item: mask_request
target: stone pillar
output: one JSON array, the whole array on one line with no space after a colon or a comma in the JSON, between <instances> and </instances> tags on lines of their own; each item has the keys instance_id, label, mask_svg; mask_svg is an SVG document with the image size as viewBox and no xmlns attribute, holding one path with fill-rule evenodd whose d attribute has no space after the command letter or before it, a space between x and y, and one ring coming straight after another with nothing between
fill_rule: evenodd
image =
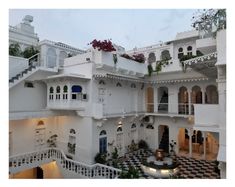
<instances>
[{"instance_id":1,"label":"stone pillar","mask_svg":"<svg viewBox=\"0 0 235 187\"><path fill-rule=\"evenodd\" d=\"M158 87L156 86L154 86L154 112L157 113L158 113Z\"/></svg>"},{"instance_id":2,"label":"stone pillar","mask_svg":"<svg viewBox=\"0 0 235 187\"><path fill-rule=\"evenodd\" d=\"M205 104L205 97L206 91L203 89L201 89L202 95L202 104Z\"/></svg>"},{"instance_id":3,"label":"stone pillar","mask_svg":"<svg viewBox=\"0 0 235 187\"><path fill-rule=\"evenodd\" d=\"M192 157L192 129L188 129L189 137L189 157Z\"/></svg>"},{"instance_id":4,"label":"stone pillar","mask_svg":"<svg viewBox=\"0 0 235 187\"><path fill-rule=\"evenodd\" d=\"M189 114L191 114L191 92L189 90L188 95L188 100L189 110Z\"/></svg>"}]
</instances>

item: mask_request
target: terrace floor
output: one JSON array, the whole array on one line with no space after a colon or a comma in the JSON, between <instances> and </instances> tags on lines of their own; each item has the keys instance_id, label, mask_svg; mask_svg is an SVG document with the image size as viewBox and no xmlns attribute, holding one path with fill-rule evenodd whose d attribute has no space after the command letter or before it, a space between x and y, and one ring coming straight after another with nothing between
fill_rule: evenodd
<instances>
[{"instance_id":1,"label":"terrace floor","mask_svg":"<svg viewBox=\"0 0 235 187\"><path fill-rule=\"evenodd\" d=\"M213 161L202 160L193 158L189 158L184 156L174 156L173 159L178 161L180 165L179 166L179 172L177 178L192 179L218 179L220 178L219 174L215 171L216 163ZM147 158L149 156L154 154L149 150L139 150L131 153L125 154L125 156L119 159L118 168L121 168L127 171L130 166L132 166L139 170L140 179L152 179L154 178L144 174L144 173L141 169L140 164L141 166L141 160L143 160ZM107 163L112 166L112 160Z\"/></svg>"}]
</instances>

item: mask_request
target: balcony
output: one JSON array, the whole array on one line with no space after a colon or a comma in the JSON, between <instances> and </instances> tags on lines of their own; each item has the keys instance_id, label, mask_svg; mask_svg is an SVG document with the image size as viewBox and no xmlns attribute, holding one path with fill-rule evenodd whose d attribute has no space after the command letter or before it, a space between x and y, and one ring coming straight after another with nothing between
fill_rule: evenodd
<instances>
[{"instance_id":1,"label":"balcony","mask_svg":"<svg viewBox=\"0 0 235 187\"><path fill-rule=\"evenodd\" d=\"M113 54L109 52L97 51L95 51L95 59L96 67L99 68L114 72L120 73L126 75L134 75L139 77L143 77L146 73L147 75L147 65L143 63L139 63L135 61L124 58L118 55L118 60L115 66L113 59Z\"/></svg>"},{"instance_id":2,"label":"balcony","mask_svg":"<svg viewBox=\"0 0 235 187\"><path fill-rule=\"evenodd\" d=\"M195 124L194 128L198 130L205 131L219 132L219 105L217 104L194 104L195 120Z\"/></svg>"},{"instance_id":3,"label":"balcony","mask_svg":"<svg viewBox=\"0 0 235 187\"><path fill-rule=\"evenodd\" d=\"M124 107L119 107L105 106L104 107L102 103L97 103L93 104L93 117L96 119L108 118L117 117L135 116L146 114L145 113L145 111L141 109L136 109L133 107L128 106Z\"/></svg>"}]
</instances>

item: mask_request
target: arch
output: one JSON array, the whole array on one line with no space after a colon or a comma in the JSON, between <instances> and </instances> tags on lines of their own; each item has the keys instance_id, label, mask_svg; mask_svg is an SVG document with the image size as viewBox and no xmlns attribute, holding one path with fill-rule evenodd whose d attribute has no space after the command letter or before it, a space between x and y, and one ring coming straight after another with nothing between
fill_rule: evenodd
<instances>
[{"instance_id":1,"label":"arch","mask_svg":"<svg viewBox=\"0 0 235 187\"><path fill-rule=\"evenodd\" d=\"M156 62L156 58L155 53L151 52L150 54L149 52L148 59L148 63L150 63L150 64L154 62Z\"/></svg>"},{"instance_id":2,"label":"arch","mask_svg":"<svg viewBox=\"0 0 235 187\"><path fill-rule=\"evenodd\" d=\"M163 50L161 53L161 60L170 60L171 58L171 56L169 50Z\"/></svg>"},{"instance_id":3,"label":"arch","mask_svg":"<svg viewBox=\"0 0 235 187\"><path fill-rule=\"evenodd\" d=\"M56 65L56 57L57 59L56 50L53 48L48 48L47 53L47 67L50 68L54 68Z\"/></svg>"},{"instance_id":4,"label":"arch","mask_svg":"<svg viewBox=\"0 0 235 187\"><path fill-rule=\"evenodd\" d=\"M64 51L60 51L59 58L59 66L63 66L64 64L64 59L68 57L67 53Z\"/></svg>"},{"instance_id":5,"label":"arch","mask_svg":"<svg viewBox=\"0 0 235 187\"><path fill-rule=\"evenodd\" d=\"M99 135L102 136L107 135L107 134L105 130L102 130Z\"/></svg>"},{"instance_id":6,"label":"arch","mask_svg":"<svg viewBox=\"0 0 235 187\"><path fill-rule=\"evenodd\" d=\"M117 129L117 133L122 132L122 127L120 125Z\"/></svg>"},{"instance_id":7,"label":"arch","mask_svg":"<svg viewBox=\"0 0 235 187\"><path fill-rule=\"evenodd\" d=\"M136 124L134 122L131 126L131 129L135 129L136 128Z\"/></svg>"},{"instance_id":8,"label":"arch","mask_svg":"<svg viewBox=\"0 0 235 187\"><path fill-rule=\"evenodd\" d=\"M183 86L179 88L178 99L178 113L181 114L188 114L189 110L188 101L188 92L186 87Z\"/></svg>"},{"instance_id":9,"label":"arch","mask_svg":"<svg viewBox=\"0 0 235 187\"><path fill-rule=\"evenodd\" d=\"M60 93L60 86L57 86L56 89L56 93Z\"/></svg>"},{"instance_id":10,"label":"arch","mask_svg":"<svg viewBox=\"0 0 235 187\"><path fill-rule=\"evenodd\" d=\"M146 105L147 109L147 112L154 112L154 89L152 87L148 87L146 91L146 103L147 107Z\"/></svg>"},{"instance_id":11,"label":"arch","mask_svg":"<svg viewBox=\"0 0 235 187\"><path fill-rule=\"evenodd\" d=\"M166 87L159 87L158 90L158 99L157 97L158 101L158 111L161 112L167 112L168 110L168 88Z\"/></svg>"},{"instance_id":12,"label":"arch","mask_svg":"<svg viewBox=\"0 0 235 187\"><path fill-rule=\"evenodd\" d=\"M68 92L68 86L66 84L63 88L63 92L66 93Z\"/></svg>"},{"instance_id":13,"label":"arch","mask_svg":"<svg viewBox=\"0 0 235 187\"><path fill-rule=\"evenodd\" d=\"M37 126L41 126L44 125L44 121L40 120L39 120L37 124Z\"/></svg>"},{"instance_id":14,"label":"arch","mask_svg":"<svg viewBox=\"0 0 235 187\"><path fill-rule=\"evenodd\" d=\"M144 127L144 124L142 123L141 122L140 127Z\"/></svg>"},{"instance_id":15,"label":"arch","mask_svg":"<svg viewBox=\"0 0 235 187\"><path fill-rule=\"evenodd\" d=\"M154 129L153 125L149 124L146 126L146 129Z\"/></svg>"},{"instance_id":16,"label":"arch","mask_svg":"<svg viewBox=\"0 0 235 187\"><path fill-rule=\"evenodd\" d=\"M105 85L105 81L104 80L100 80L99 82L100 86L101 84L104 85Z\"/></svg>"},{"instance_id":17,"label":"arch","mask_svg":"<svg viewBox=\"0 0 235 187\"><path fill-rule=\"evenodd\" d=\"M54 90L53 86L52 88L51 86L49 90L50 94L53 94Z\"/></svg>"},{"instance_id":18,"label":"arch","mask_svg":"<svg viewBox=\"0 0 235 187\"><path fill-rule=\"evenodd\" d=\"M193 86L192 88L191 99L191 103L195 103L194 104L198 103L202 103L202 95L201 88L200 87L196 85L197 86Z\"/></svg>"},{"instance_id":19,"label":"arch","mask_svg":"<svg viewBox=\"0 0 235 187\"><path fill-rule=\"evenodd\" d=\"M74 129L70 129L69 133L70 131L70 134L76 134L76 131Z\"/></svg>"},{"instance_id":20,"label":"arch","mask_svg":"<svg viewBox=\"0 0 235 187\"><path fill-rule=\"evenodd\" d=\"M136 88L136 86L133 82L131 85L131 88Z\"/></svg>"},{"instance_id":21,"label":"arch","mask_svg":"<svg viewBox=\"0 0 235 187\"><path fill-rule=\"evenodd\" d=\"M73 85L71 89L73 93L81 93L82 91L82 87L79 85Z\"/></svg>"},{"instance_id":22,"label":"arch","mask_svg":"<svg viewBox=\"0 0 235 187\"><path fill-rule=\"evenodd\" d=\"M116 87L122 87L121 83L119 81L116 85Z\"/></svg>"},{"instance_id":23,"label":"arch","mask_svg":"<svg viewBox=\"0 0 235 187\"><path fill-rule=\"evenodd\" d=\"M192 46L188 46L187 49L187 54L188 56L192 56Z\"/></svg>"},{"instance_id":24,"label":"arch","mask_svg":"<svg viewBox=\"0 0 235 187\"><path fill-rule=\"evenodd\" d=\"M181 46L178 50L178 59L181 59L184 55L183 48Z\"/></svg>"},{"instance_id":25,"label":"arch","mask_svg":"<svg viewBox=\"0 0 235 187\"><path fill-rule=\"evenodd\" d=\"M218 91L216 86L214 85L209 85L206 87L205 102L205 103L210 104L218 104Z\"/></svg>"},{"instance_id":26,"label":"arch","mask_svg":"<svg viewBox=\"0 0 235 187\"><path fill-rule=\"evenodd\" d=\"M99 153L103 154L107 152L107 134L105 130L102 130L99 135Z\"/></svg>"}]
</instances>

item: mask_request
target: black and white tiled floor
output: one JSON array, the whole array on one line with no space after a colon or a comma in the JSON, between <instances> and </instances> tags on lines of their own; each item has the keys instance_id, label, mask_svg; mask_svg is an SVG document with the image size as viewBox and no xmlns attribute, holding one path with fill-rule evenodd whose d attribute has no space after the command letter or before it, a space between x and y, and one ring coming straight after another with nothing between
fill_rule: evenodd
<instances>
[{"instance_id":1,"label":"black and white tiled floor","mask_svg":"<svg viewBox=\"0 0 235 187\"><path fill-rule=\"evenodd\" d=\"M219 174L215 172L216 163L212 161L200 160L199 160L182 156L175 156L173 159L178 161L180 165L179 166L179 171L178 178L193 179L220 179ZM121 168L127 171L129 167L132 166L138 169L140 176L140 178L152 179L152 177L145 175L140 166L141 165L141 161L145 159L149 156L154 154L151 151L139 150L132 153L127 154L122 158L120 160L118 164L118 168ZM112 162L110 160L109 164L110 166Z\"/></svg>"}]
</instances>

